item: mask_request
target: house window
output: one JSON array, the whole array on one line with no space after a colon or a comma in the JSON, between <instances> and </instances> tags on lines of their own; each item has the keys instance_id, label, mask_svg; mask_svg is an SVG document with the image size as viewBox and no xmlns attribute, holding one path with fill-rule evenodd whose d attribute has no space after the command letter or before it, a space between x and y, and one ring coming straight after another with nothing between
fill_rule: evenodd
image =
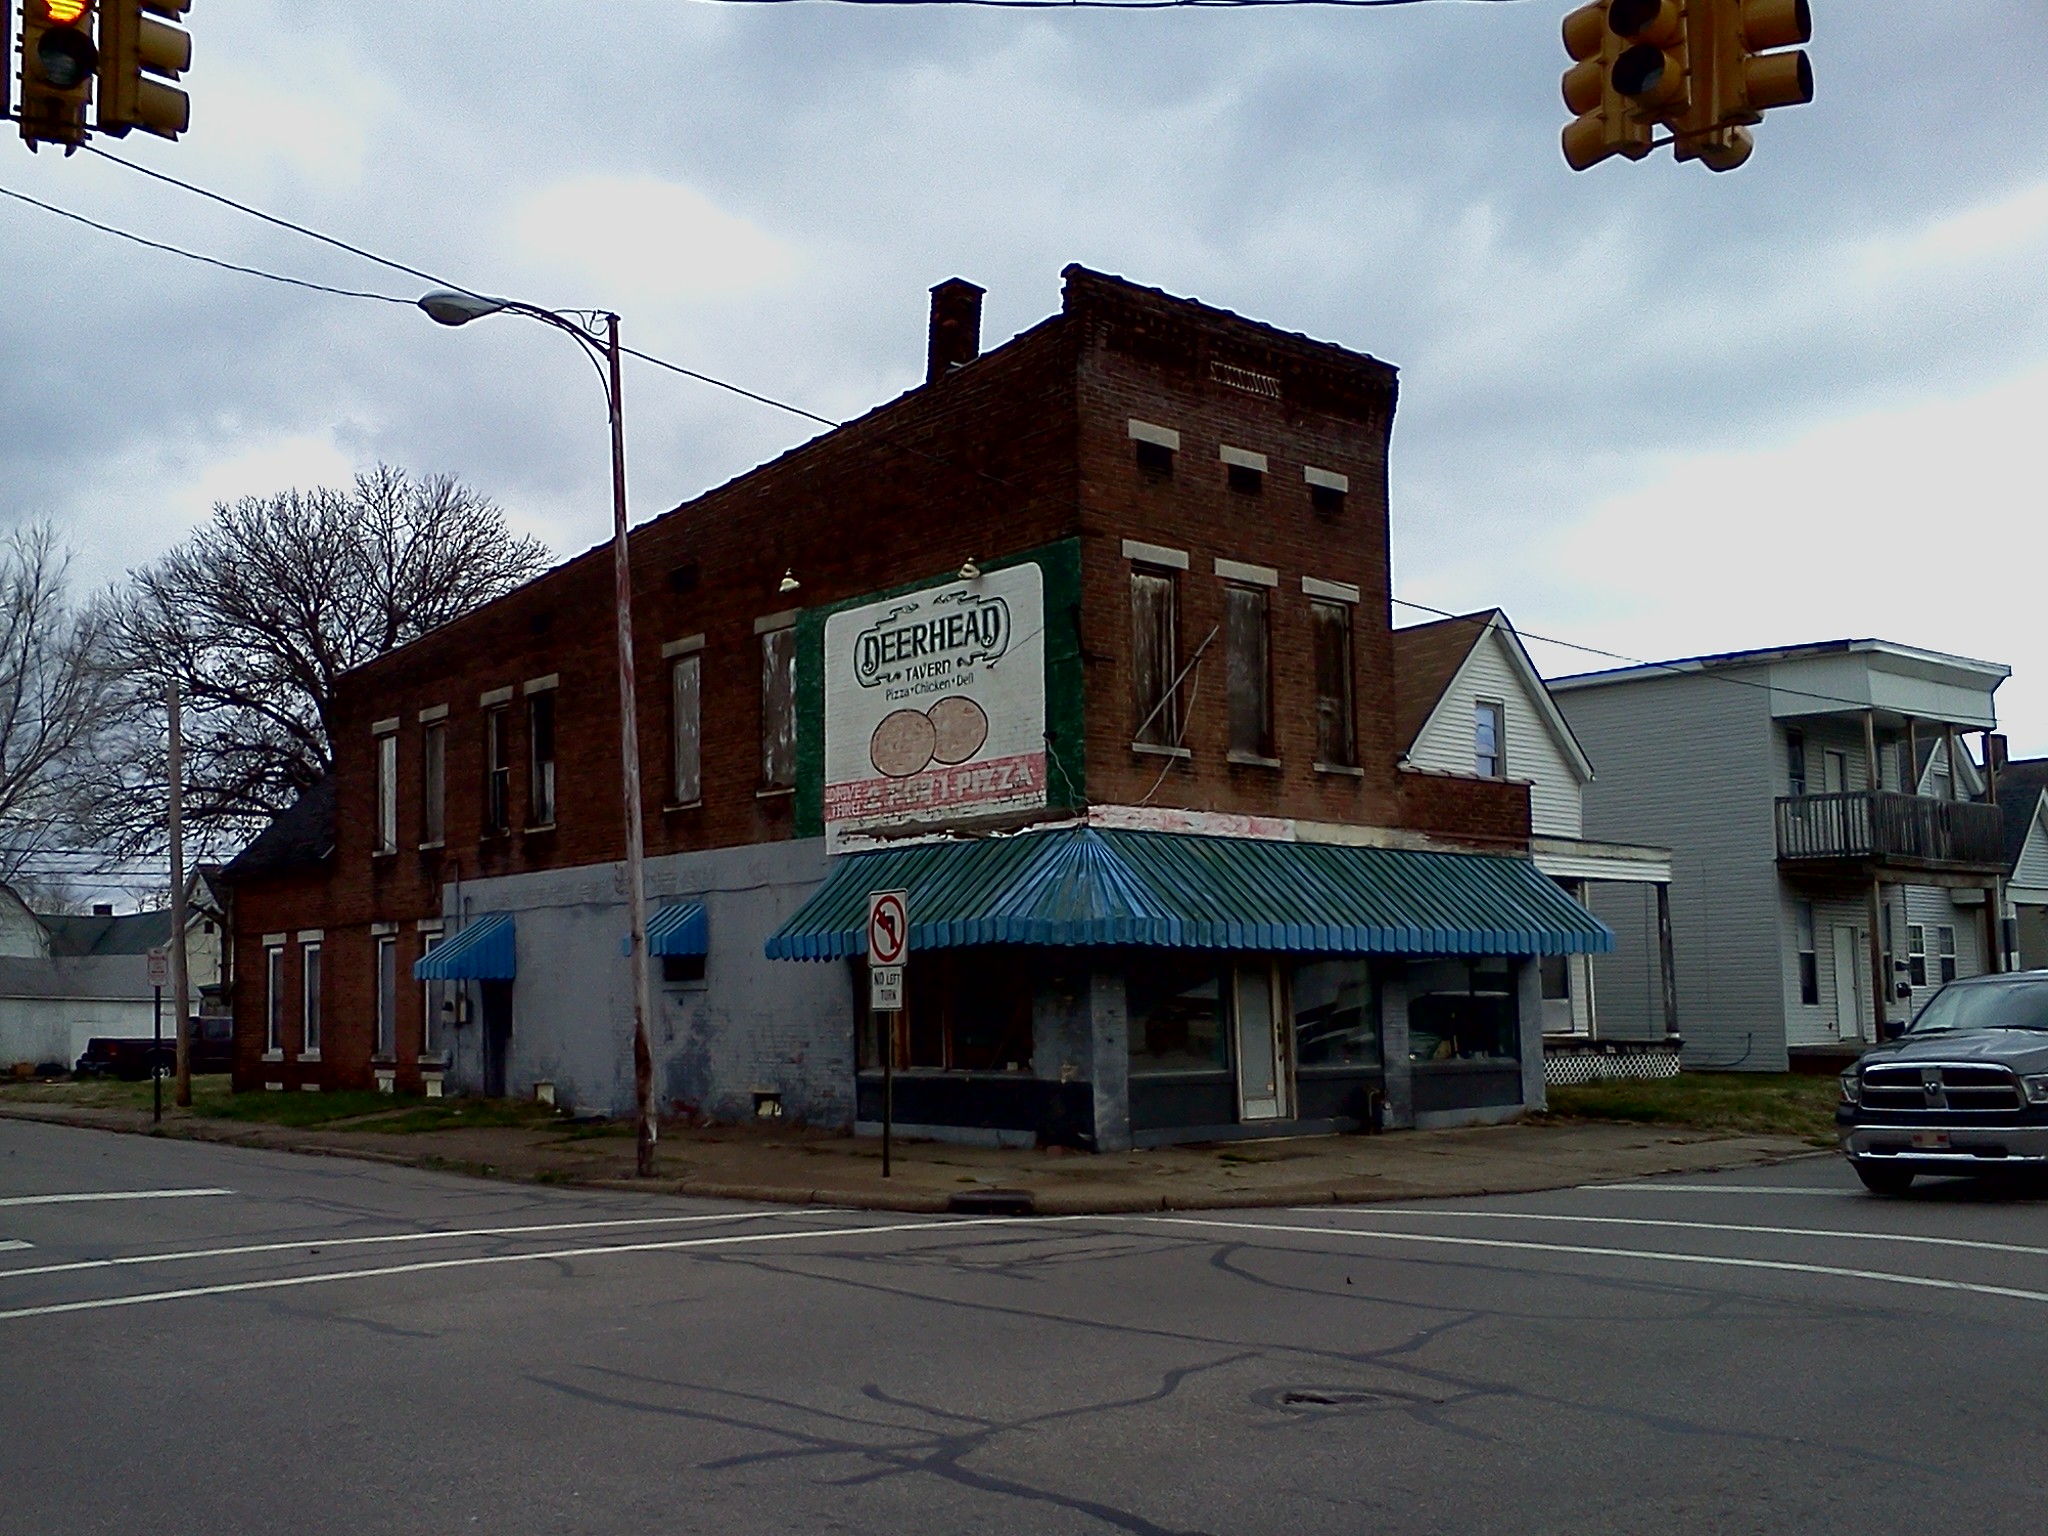
<instances>
[{"instance_id":1,"label":"house window","mask_svg":"<svg viewBox=\"0 0 2048 1536\"><path fill-rule=\"evenodd\" d=\"M375 948L377 1000L375 1053L381 1058L389 1059L394 1054L397 998L397 944L394 936L377 937Z\"/></svg>"},{"instance_id":2,"label":"house window","mask_svg":"<svg viewBox=\"0 0 2048 1536\"><path fill-rule=\"evenodd\" d=\"M528 825L534 829L552 827L556 820L556 763L555 694L550 689L528 697L529 757L530 761Z\"/></svg>"},{"instance_id":3,"label":"house window","mask_svg":"<svg viewBox=\"0 0 2048 1536\"><path fill-rule=\"evenodd\" d=\"M1938 947L1939 981L1944 984L1954 981L1958 974L1956 936L1955 929L1948 925L1941 925L1936 928Z\"/></svg>"},{"instance_id":4,"label":"house window","mask_svg":"<svg viewBox=\"0 0 2048 1536\"><path fill-rule=\"evenodd\" d=\"M792 625L766 631L761 635L762 677L761 786L766 791L792 790L796 781L797 722L796 717L796 634Z\"/></svg>"},{"instance_id":5,"label":"house window","mask_svg":"<svg viewBox=\"0 0 2048 1536\"><path fill-rule=\"evenodd\" d=\"M1181 732L1178 705L1178 628L1177 583L1174 573L1135 566L1130 577L1133 632L1133 667L1134 741L1141 744L1170 747L1178 745Z\"/></svg>"},{"instance_id":6,"label":"house window","mask_svg":"<svg viewBox=\"0 0 2048 1536\"><path fill-rule=\"evenodd\" d=\"M675 657L670 670L671 744L671 804L692 806L701 800L701 653Z\"/></svg>"},{"instance_id":7,"label":"house window","mask_svg":"<svg viewBox=\"0 0 2048 1536\"><path fill-rule=\"evenodd\" d=\"M1796 908L1798 969L1801 1005L1813 1006L1820 1003L1815 919L1812 904L1808 902L1799 902Z\"/></svg>"},{"instance_id":8,"label":"house window","mask_svg":"<svg viewBox=\"0 0 2048 1536\"><path fill-rule=\"evenodd\" d=\"M265 954L267 991L266 1004L266 1052L282 1053L286 997L284 966L284 950L280 947L266 947Z\"/></svg>"},{"instance_id":9,"label":"house window","mask_svg":"<svg viewBox=\"0 0 2048 1536\"><path fill-rule=\"evenodd\" d=\"M1259 496L1262 492L1269 461L1264 454L1227 445L1220 446L1220 457L1226 468L1226 478L1229 489L1241 495Z\"/></svg>"},{"instance_id":10,"label":"house window","mask_svg":"<svg viewBox=\"0 0 2048 1536\"><path fill-rule=\"evenodd\" d=\"M1474 755L1475 773L1482 778L1498 779L1505 777L1504 748L1504 706L1498 701L1479 701L1474 706Z\"/></svg>"},{"instance_id":11,"label":"house window","mask_svg":"<svg viewBox=\"0 0 2048 1536\"><path fill-rule=\"evenodd\" d=\"M422 742L422 844L431 847L442 846L445 836L446 721L434 721L424 726Z\"/></svg>"},{"instance_id":12,"label":"house window","mask_svg":"<svg viewBox=\"0 0 2048 1536\"><path fill-rule=\"evenodd\" d=\"M387 732L376 737L377 767L376 774L377 818L376 853L391 854L397 852L398 836L397 736L395 732Z\"/></svg>"},{"instance_id":13,"label":"house window","mask_svg":"<svg viewBox=\"0 0 2048 1536\"><path fill-rule=\"evenodd\" d=\"M322 945L308 942L303 948L302 1039L301 1050L309 1054L319 1052L321 1039L321 963Z\"/></svg>"},{"instance_id":14,"label":"house window","mask_svg":"<svg viewBox=\"0 0 2048 1536\"><path fill-rule=\"evenodd\" d=\"M1356 767L1354 720L1351 609L1347 603L1311 600L1310 608L1316 695L1317 764L1330 767Z\"/></svg>"},{"instance_id":15,"label":"house window","mask_svg":"<svg viewBox=\"0 0 2048 1536\"><path fill-rule=\"evenodd\" d=\"M1177 430L1132 419L1127 422L1127 429L1134 446L1136 463L1139 469L1154 478L1166 478L1172 475L1175 454L1180 446L1180 437Z\"/></svg>"},{"instance_id":16,"label":"house window","mask_svg":"<svg viewBox=\"0 0 2048 1536\"><path fill-rule=\"evenodd\" d=\"M422 982L422 1015L420 1051L422 1056L432 1056L439 1052L438 1039L447 984L436 981ZM427 932L422 935L422 959L432 953L444 940L440 932Z\"/></svg>"},{"instance_id":17,"label":"house window","mask_svg":"<svg viewBox=\"0 0 2048 1536\"><path fill-rule=\"evenodd\" d=\"M1806 745L1803 732L1795 729L1786 731L1788 794L1794 797L1802 797L1808 793L1807 774Z\"/></svg>"},{"instance_id":18,"label":"house window","mask_svg":"<svg viewBox=\"0 0 2048 1536\"><path fill-rule=\"evenodd\" d=\"M510 711L502 705L484 711L484 784L483 829L486 836L502 834L509 830L509 801L510 769L508 736Z\"/></svg>"},{"instance_id":19,"label":"house window","mask_svg":"<svg viewBox=\"0 0 2048 1536\"><path fill-rule=\"evenodd\" d=\"M663 983L671 985L704 981L706 973L706 955L666 955L661 957Z\"/></svg>"},{"instance_id":20,"label":"house window","mask_svg":"<svg viewBox=\"0 0 2048 1536\"><path fill-rule=\"evenodd\" d=\"M1232 754L1268 760L1273 756L1268 592L1262 587L1225 585L1229 749Z\"/></svg>"},{"instance_id":21,"label":"house window","mask_svg":"<svg viewBox=\"0 0 2048 1536\"><path fill-rule=\"evenodd\" d=\"M1911 987L1920 988L1926 987L1928 973L1924 925L1910 924L1907 928L1907 940L1908 980Z\"/></svg>"},{"instance_id":22,"label":"house window","mask_svg":"<svg viewBox=\"0 0 2048 1536\"><path fill-rule=\"evenodd\" d=\"M1309 488L1311 506L1314 511L1325 516L1335 516L1343 512L1349 485L1348 475L1307 465L1304 469L1304 478Z\"/></svg>"}]
</instances>

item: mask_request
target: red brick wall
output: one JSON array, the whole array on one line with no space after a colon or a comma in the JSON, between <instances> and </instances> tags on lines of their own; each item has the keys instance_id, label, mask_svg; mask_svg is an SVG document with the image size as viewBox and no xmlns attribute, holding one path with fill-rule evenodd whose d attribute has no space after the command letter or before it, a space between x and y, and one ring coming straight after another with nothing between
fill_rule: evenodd
<instances>
[{"instance_id":1,"label":"red brick wall","mask_svg":"<svg viewBox=\"0 0 2048 1536\"><path fill-rule=\"evenodd\" d=\"M1503 847L1527 847L1531 830L1529 787L1526 783L1465 777L1408 770L1399 774L1399 790L1402 809L1401 825L1423 830L1446 840L1468 842L1498 851Z\"/></svg>"}]
</instances>

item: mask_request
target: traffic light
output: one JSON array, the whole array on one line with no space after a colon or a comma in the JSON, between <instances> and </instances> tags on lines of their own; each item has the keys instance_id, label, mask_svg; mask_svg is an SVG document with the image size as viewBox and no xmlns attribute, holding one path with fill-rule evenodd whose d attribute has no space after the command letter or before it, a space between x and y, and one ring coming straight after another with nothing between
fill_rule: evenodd
<instances>
[{"instance_id":1,"label":"traffic light","mask_svg":"<svg viewBox=\"0 0 2048 1536\"><path fill-rule=\"evenodd\" d=\"M1678 130L1674 154L1679 159L1697 158L1714 170L1730 170L1746 161L1753 147L1751 128L1772 108L1811 102L1815 85L1809 59L1794 46L1812 40L1809 0L1693 0L1692 47L1703 83Z\"/></svg>"},{"instance_id":2,"label":"traffic light","mask_svg":"<svg viewBox=\"0 0 2048 1536\"><path fill-rule=\"evenodd\" d=\"M95 125L100 131L119 137L136 127L173 140L189 126L190 108L187 93L171 84L191 65L191 38L175 24L190 7L190 0L101 0L99 79L101 87Z\"/></svg>"},{"instance_id":3,"label":"traffic light","mask_svg":"<svg viewBox=\"0 0 2048 1536\"><path fill-rule=\"evenodd\" d=\"M1597 0L1567 15L1563 25L1564 44L1575 63L1562 79L1566 106L1578 115L1562 134L1565 158L1574 170L1583 170L1616 153L1638 160L1650 152L1656 124L1676 122L1692 102L1690 60L1692 41L1686 0Z\"/></svg>"},{"instance_id":4,"label":"traffic light","mask_svg":"<svg viewBox=\"0 0 2048 1536\"><path fill-rule=\"evenodd\" d=\"M93 35L93 0L21 0L19 11L20 48L21 54L19 120L20 135L33 151L45 143L65 145L67 155L85 141L86 111L99 58Z\"/></svg>"}]
</instances>

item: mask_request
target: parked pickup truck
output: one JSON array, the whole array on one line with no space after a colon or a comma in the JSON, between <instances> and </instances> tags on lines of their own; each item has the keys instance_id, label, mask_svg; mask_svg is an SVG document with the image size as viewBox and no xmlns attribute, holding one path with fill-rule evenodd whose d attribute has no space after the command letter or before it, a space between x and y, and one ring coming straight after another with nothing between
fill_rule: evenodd
<instances>
[{"instance_id":1,"label":"parked pickup truck","mask_svg":"<svg viewBox=\"0 0 2048 1536\"><path fill-rule=\"evenodd\" d=\"M159 1043L150 1038L116 1038L96 1037L89 1041L86 1049L74 1066L74 1074L80 1078L109 1076L124 1080L147 1080L152 1074L152 1062L158 1062L167 1074L175 1071L176 1059L175 1041L168 1038Z\"/></svg>"},{"instance_id":2,"label":"parked pickup truck","mask_svg":"<svg viewBox=\"0 0 2048 1536\"><path fill-rule=\"evenodd\" d=\"M2048 970L1981 976L1949 983L1930 999L1899 1038L1870 1051L1841 1076L1842 1099L1836 1117L1840 1143L1862 1183L1875 1194L1905 1193L1917 1175L1983 1175L2004 1171L2048 1169Z\"/></svg>"}]
</instances>

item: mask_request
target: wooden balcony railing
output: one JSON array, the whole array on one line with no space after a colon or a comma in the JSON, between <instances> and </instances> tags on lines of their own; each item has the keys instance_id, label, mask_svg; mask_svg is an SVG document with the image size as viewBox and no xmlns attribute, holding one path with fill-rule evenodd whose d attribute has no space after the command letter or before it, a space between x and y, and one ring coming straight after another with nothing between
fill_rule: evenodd
<instances>
[{"instance_id":1,"label":"wooden balcony railing","mask_svg":"<svg viewBox=\"0 0 2048 1536\"><path fill-rule=\"evenodd\" d=\"M1779 860L1797 862L1839 860L1889 861L1926 867L1967 866L1997 869L2003 864L2003 817L2000 808L1990 804L1947 800L1892 792L1861 792L1782 797L1776 800L1776 833Z\"/></svg>"}]
</instances>

